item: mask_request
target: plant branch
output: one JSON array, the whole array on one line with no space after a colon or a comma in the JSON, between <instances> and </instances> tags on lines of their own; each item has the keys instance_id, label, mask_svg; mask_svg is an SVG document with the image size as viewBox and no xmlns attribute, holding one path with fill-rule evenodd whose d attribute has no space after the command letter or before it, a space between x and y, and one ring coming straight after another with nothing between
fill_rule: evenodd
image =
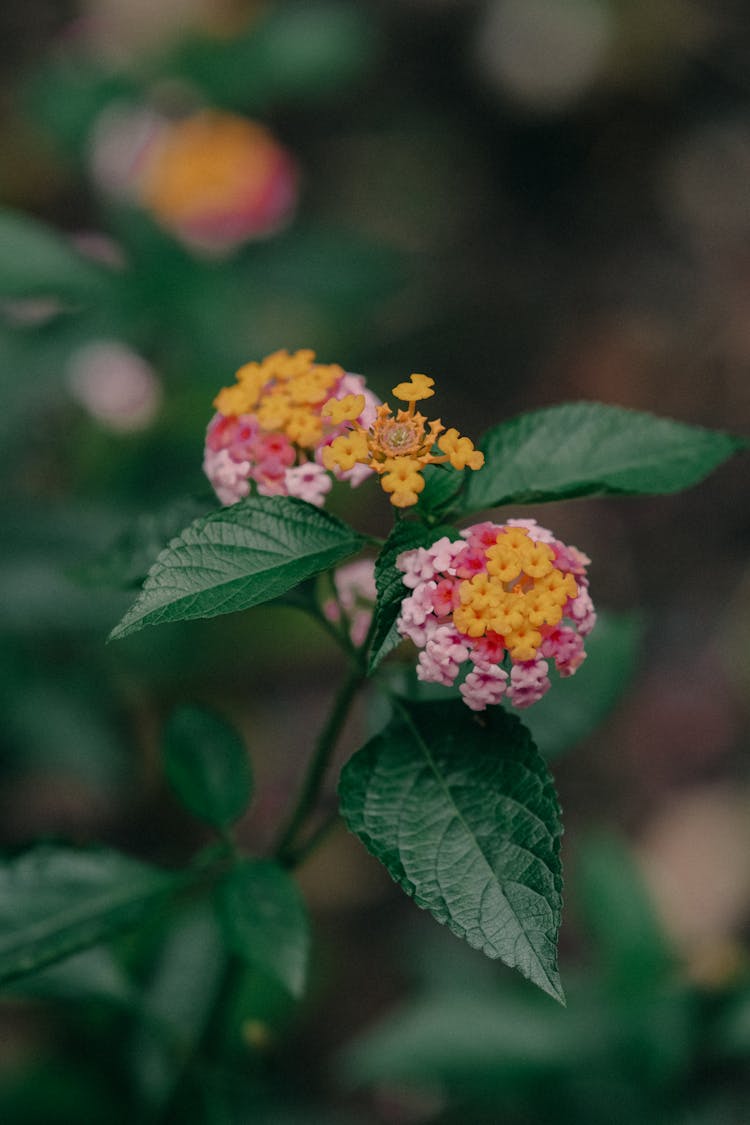
<instances>
[{"instance_id":1,"label":"plant branch","mask_svg":"<svg viewBox=\"0 0 750 1125\"><path fill-rule=\"evenodd\" d=\"M340 811L336 808L331 811L311 833L308 837L295 846L289 849L285 857L285 861L289 867L299 867L318 847L340 821Z\"/></svg>"},{"instance_id":2,"label":"plant branch","mask_svg":"<svg viewBox=\"0 0 750 1125\"><path fill-rule=\"evenodd\" d=\"M280 835L274 851L275 856L281 862L290 863L295 853L292 846L295 837L316 804L324 777L355 696L364 679L364 672L358 664L350 668L335 699L330 713L317 741L312 758L295 806L287 823Z\"/></svg>"}]
</instances>

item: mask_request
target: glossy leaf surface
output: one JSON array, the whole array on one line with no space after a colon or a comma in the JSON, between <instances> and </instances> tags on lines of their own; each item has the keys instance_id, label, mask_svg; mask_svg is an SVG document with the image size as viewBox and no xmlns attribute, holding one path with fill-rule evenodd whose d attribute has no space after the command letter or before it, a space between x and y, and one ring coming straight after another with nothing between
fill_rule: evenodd
<instances>
[{"instance_id":1,"label":"glossy leaf surface","mask_svg":"<svg viewBox=\"0 0 750 1125\"><path fill-rule=\"evenodd\" d=\"M364 543L363 537L335 517L304 502L290 498L255 496L196 520L161 552L149 573L140 596L110 636L118 639L149 625L216 616L249 608L277 597L300 582L356 553Z\"/></svg>"},{"instance_id":2,"label":"glossy leaf surface","mask_svg":"<svg viewBox=\"0 0 750 1125\"><path fill-rule=\"evenodd\" d=\"M557 799L548 769L520 721L499 709L480 721L469 717L463 704L450 702L403 707L389 725L350 760L341 775L340 792L342 813L348 825L413 900L475 948L514 967L555 998L563 1000L556 959L556 943L561 911L560 818Z\"/></svg>"},{"instance_id":3,"label":"glossy leaf surface","mask_svg":"<svg viewBox=\"0 0 750 1125\"><path fill-rule=\"evenodd\" d=\"M488 430L478 445L485 454L485 467L469 476L462 497L462 511L468 512L510 503L530 503L605 494L667 494L696 484L734 453L747 446L742 438L610 405L588 402L562 404L518 416Z\"/></svg>"}]
</instances>

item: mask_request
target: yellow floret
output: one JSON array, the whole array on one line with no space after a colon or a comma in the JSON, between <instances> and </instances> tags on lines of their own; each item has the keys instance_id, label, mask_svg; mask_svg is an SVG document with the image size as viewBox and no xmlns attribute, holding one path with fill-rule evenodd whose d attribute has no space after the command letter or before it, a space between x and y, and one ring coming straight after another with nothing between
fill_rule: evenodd
<instances>
[{"instance_id":1,"label":"yellow floret","mask_svg":"<svg viewBox=\"0 0 750 1125\"><path fill-rule=\"evenodd\" d=\"M507 594L493 610L491 621L491 628L496 632L504 636L523 626L524 622L524 615L521 608L522 600L519 595Z\"/></svg>"},{"instance_id":2,"label":"yellow floret","mask_svg":"<svg viewBox=\"0 0 750 1125\"><path fill-rule=\"evenodd\" d=\"M554 603L563 606L569 598L575 598L578 593L578 586L572 574L562 572L553 567L550 573L537 580L536 589L549 593Z\"/></svg>"},{"instance_id":3,"label":"yellow floret","mask_svg":"<svg viewBox=\"0 0 750 1125\"><path fill-rule=\"evenodd\" d=\"M315 352L310 349L301 349L290 355L286 349L282 349L264 358L263 365L269 375L283 381L294 379L306 373L314 362Z\"/></svg>"},{"instance_id":4,"label":"yellow floret","mask_svg":"<svg viewBox=\"0 0 750 1125\"><path fill-rule=\"evenodd\" d=\"M324 467L330 471L337 468L343 471L349 471L357 463L367 463L369 459L369 450L366 435L360 431L354 431L338 437L329 445L322 448L321 455Z\"/></svg>"},{"instance_id":5,"label":"yellow floret","mask_svg":"<svg viewBox=\"0 0 750 1125\"><path fill-rule=\"evenodd\" d=\"M361 394L347 394L340 399L332 398L327 401L322 409L322 415L329 418L335 426L347 421L355 422L365 409L365 396Z\"/></svg>"},{"instance_id":6,"label":"yellow floret","mask_svg":"<svg viewBox=\"0 0 750 1125\"><path fill-rule=\"evenodd\" d=\"M387 459L382 466L381 485L384 491L390 494L391 503L398 507L409 507L417 502L419 493L424 489L425 483L420 471L423 466L421 461L408 457L397 457Z\"/></svg>"},{"instance_id":7,"label":"yellow floret","mask_svg":"<svg viewBox=\"0 0 750 1125\"><path fill-rule=\"evenodd\" d=\"M461 437L458 431L454 428L449 428L440 438L437 443L442 452L446 454L453 468L459 470L468 467L475 470L481 468L484 463L484 455L474 447L473 443L468 437Z\"/></svg>"},{"instance_id":8,"label":"yellow floret","mask_svg":"<svg viewBox=\"0 0 750 1125\"><path fill-rule=\"evenodd\" d=\"M524 624L512 632L505 634L506 645L512 659L521 662L530 660L535 658L538 649L542 642L542 634L528 625Z\"/></svg>"},{"instance_id":9,"label":"yellow floret","mask_svg":"<svg viewBox=\"0 0 750 1125\"><path fill-rule=\"evenodd\" d=\"M260 426L267 431L272 431L284 428L291 417L291 407L287 393L280 389L274 389L263 397L256 412Z\"/></svg>"},{"instance_id":10,"label":"yellow floret","mask_svg":"<svg viewBox=\"0 0 750 1125\"><path fill-rule=\"evenodd\" d=\"M289 385L290 395L293 403L315 405L324 402L329 395L332 381L324 374L320 374L320 369L313 369L291 381Z\"/></svg>"},{"instance_id":11,"label":"yellow floret","mask_svg":"<svg viewBox=\"0 0 750 1125\"><path fill-rule=\"evenodd\" d=\"M238 383L230 387L223 388L215 398L213 404L217 411L226 416L237 416L241 414L252 412L258 401L258 394L253 387Z\"/></svg>"},{"instance_id":12,"label":"yellow floret","mask_svg":"<svg viewBox=\"0 0 750 1125\"><path fill-rule=\"evenodd\" d=\"M486 551L486 564L488 573L494 576L502 582L511 582L521 574L522 566L520 552L506 545L503 539Z\"/></svg>"},{"instance_id":13,"label":"yellow floret","mask_svg":"<svg viewBox=\"0 0 750 1125\"><path fill-rule=\"evenodd\" d=\"M554 555L549 546L543 543L534 543L522 552L522 567L524 572L532 578L541 578L550 573L553 568Z\"/></svg>"},{"instance_id":14,"label":"yellow floret","mask_svg":"<svg viewBox=\"0 0 750 1125\"><path fill-rule=\"evenodd\" d=\"M495 589L495 585L488 574L481 572L468 579L464 580L459 587L459 597L461 604L469 604L475 597L489 597L496 605L499 595Z\"/></svg>"},{"instance_id":15,"label":"yellow floret","mask_svg":"<svg viewBox=\"0 0 750 1125\"><path fill-rule=\"evenodd\" d=\"M508 527L498 538L498 542L518 550L525 548L530 542L527 530L521 527Z\"/></svg>"},{"instance_id":16,"label":"yellow floret","mask_svg":"<svg viewBox=\"0 0 750 1125\"><path fill-rule=\"evenodd\" d=\"M401 400L411 403L433 396L435 392L431 389L434 385L434 379L423 374L413 373L408 381L402 382L392 389L392 393Z\"/></svg>"},{"instance_id":17,"label":"yellow floret","mask_svg":"<svg viewBox=\"0 0 750 1125\"><path fill-rule=\"evenodd\" d=\"M294 443L303 448L312 448L316 446L323 436L323 426L320 418L309 409L301 408L296 408L291 411L289 418L284 427L287 437Z\"/></svg>"},{"instance_id":18,"label":"yellow floret","mask_svg":"<svg viewBox=\"0 0 750 1125\"><path fill-rule=\"evenodd\" d=\"M545 624L554 625L558 623L562 616L562 609L549 594L535 591L526 597L526 608L528 621L532 626L537 627Z\"/></svg>"},{"instance_id":19,"label":"yellow floret","mask_svg":"<svg viewBox=\"0 0 750 1125\"><path fill-rule=\"evenodd\" d=\"M481 607L471 604L457 607L453 614L453 621L458 631L468 636L476 638L484 635L488 628L491 628L489 615L486 607Z\"/></svg>"},{"instance_id":20,"label":"yellow floret","mask_svg":"<svg viewBox=\"0 0 750 1125\"><path fill-rule=\"evenodd\" d=\"M237 381L250 385L257 385L260 390L269 377L268 374L264 372L261 365L255 361L251 361L241 366L236 372L235 376Z\"/></svg>"}]
</instances>

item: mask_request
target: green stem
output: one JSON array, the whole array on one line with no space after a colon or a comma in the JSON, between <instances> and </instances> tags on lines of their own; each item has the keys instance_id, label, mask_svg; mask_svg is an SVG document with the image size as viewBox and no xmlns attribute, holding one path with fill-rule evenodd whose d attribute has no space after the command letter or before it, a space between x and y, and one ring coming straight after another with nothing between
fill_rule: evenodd
<instances>
[{"instance_id":1,"label":"green stem","mask_svg":"<svg viewBox=\"0 0 750 1125\"><path fill-rule=\"evenodd\" d=\"M307 838L288 851L286 861L289 867L299 867L318 847L340 821L340 815L338 807L329 813L325 818L310 834Z\"/></svg>"},{"instance_id":2,"label":"green stem","mask_svg":"<svg viewBox=\"0 0 750 1125\"><path fill-rule=\"evenodd\" d=\"M274 853L281 862L290 863L294 855L293 842L297 833L317 803L324 777L354 698L365 677L362 668L358 665L351 667L335 699L327 721L319 736L311 762L293 811L277 842Z\"/></svg>"}]
</instances>

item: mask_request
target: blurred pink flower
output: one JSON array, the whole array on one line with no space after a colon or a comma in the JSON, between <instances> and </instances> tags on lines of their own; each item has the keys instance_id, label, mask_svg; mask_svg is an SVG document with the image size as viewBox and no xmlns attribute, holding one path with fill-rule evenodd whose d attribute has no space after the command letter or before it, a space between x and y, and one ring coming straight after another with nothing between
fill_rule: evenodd
<instances>
[{"instance_id":1,"label":"blurred pink flower","mask_svg":"<svg viewBox=\"0 0 750 1125\"><path fill-rule=\"evenodd\" d=\"M323 607L327 619L337 624L343 619L347 622L350 639L355 646L363 644L368 632L377 595L374 576L374 561L369 559L355 561L337 569L333 577L336 596L326 601Z\"/></svg>"},{"instance_id":2,"label":"blurred pink flower","mask_svg":"<svg viewBox=\"0 0 750 1125\"><path fill-rule=\"evenodd\" d=\"M105 109L94 130L91 145L92 176L106 193L147 209L156 221L191 249L213 255L227 254L249 240L267 237L283 227L292 217L298 198L298 172L292 156L263 125L227 111L204 109L174 121L149 107L118 104Z\"/></svg>"},{"instance_id":3,"label":"blurred pink flower","mask_svg":"<svg viewBox=\"0 0 750 1125\"><path fill-rule=\"evenodd\" d=\"M162 389L158 378L148 363L127 345L119 341L102 339L84 345L73 353L68 365L67 382L72 397L84 407L90 415L107 428L120 432L133 432L147 428L158 412L162 398Z\"/></svg>"}]
</instances>

